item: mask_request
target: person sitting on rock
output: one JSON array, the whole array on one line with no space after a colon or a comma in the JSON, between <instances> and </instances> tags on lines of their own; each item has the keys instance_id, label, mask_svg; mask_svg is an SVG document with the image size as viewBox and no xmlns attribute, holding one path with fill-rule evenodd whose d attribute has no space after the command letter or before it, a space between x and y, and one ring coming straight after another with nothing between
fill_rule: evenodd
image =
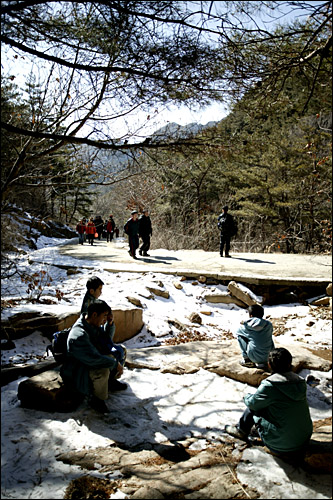
<instances>
[{"instance_id":1,"label":"person sitting on rock","mask_svg":"<svg viewBox=\"0 0 333 500\"><path fill-rule=\"evenodd\" d=\"M313 427L307 400L307 387L305 379L292 372L292 355L286 348L276 348L269 353L268 364L272 375L263 380L255 393L245 395L244 400L247 407L237 425L226 425L225 430L228 434L243 440L247 440L253 426L257 428L260 437L265 445L275 455L301 457L312 435Z\"/></svg>"},{"instance_id":2,"label":"person sitting on rock","mask_svg":"<svg viewBox=\"0 0 333 500\"><path fill-rule=\"evenodd\" d=\"M95 302L99 298L102 293L104 283L98 276L93 276L87 280L86 286L87 290L85 295L83 299L81 310L81 314L86 315L88 310L89 305ZM115 344L113 340L115 333L116 328L113 319L113 315L110 307L110 313L108 317L107 326L107 332L104 336L104 346L107 353L109 349L111 353L115 348L119 353L119 359L120 363L124 366L126 358L126 347L123 345Z\"/></svg>"},{"instance_id":3,"label":"person sitting on rock","mask_svg":"<svg viewBox=\"0 0 333 500\"><path fill-rule=\"evenodd\" d=\"M67 355L60 372L64 382L70 389L88 397L90 406L100 413L105 413L110 412L104 401L108 398L108 391L122 390L127 388L127 384L120 382L117 379L123 374L123 367L120 361L119 351L115 350L111 351L105 349L104 340L104 336L108 329L108 320L111 313L111 309L105 301L97 299L88 306L87 316L83 315L79 318L73 326L69 334L67 342Z\"/></svg>"},{"instance_id":4,"label":"person sitting on rock","mask_svg":"<svg viewBox=\"0 0 333 500\"><path fill-rule=\"evenodd\" d=\"M253 305L249 306L248 311L250 318L242 324L240 326L236 332L237 338L243 357L243 358L240 362L241 365L249 368L255 368L255 367L267 370L268 353L274 348L274 343L272 338L273 326L270 321L263 319L264 313L263 307L258 304Z\"/></svg>"}]
</instances>

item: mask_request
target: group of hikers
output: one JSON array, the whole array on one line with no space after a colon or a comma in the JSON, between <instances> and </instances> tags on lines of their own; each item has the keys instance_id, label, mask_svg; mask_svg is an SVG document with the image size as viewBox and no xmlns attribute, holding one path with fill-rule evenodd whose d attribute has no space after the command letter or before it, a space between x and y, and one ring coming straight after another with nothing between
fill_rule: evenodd
<instances>
[{"instance_id":1,"label":"group of hikers","mask_svg":"<svg viewBox=\"0 0 333 500\"><path fill-rule=\"evenodd\" d=\"M138 248L140 256L149 256L148 251L150 247L150 239L152 235L152 226L149 211L146 207L142 212L140 216L138 210L133 210L130 217L126 222L123 228L124 232L128 235L129 247L129 254L133 259L137 259L136 252ZM86 219L81 219L78 223L76 227L79 237L79 244L83 244L87 237L88 243L92 246L95 238L101 240L102 236L106 237L107 242L112 241L114 236L119 237L119 230L111 214L108 220L104 222L101 216L91 217L87 223ZM222 207L222 213L218 216L217 225L220 231L220 255L222 258L225 250L225 257L230 258L230 246L231 238L237 234L237 224L235 219L228 211L228 205ZM140 247L140 237L143 241Z\"/></svg>"},{"instance_id":2,"label":"group of hikers","mask_svg":"<svg viewBox=\"0 0 333 500\"><path fill-rule=\"evenodd\" d=\"M86 240L92 246L95 239L101 240L102 236L106 238L107 242L112 241L114 236L119 238L119 229L116 225L112 213L108 219L104 221L102 217L98 215L95 218L91 217L87 220L86 218L81 218L76 227L76 230L79 236L79 244L83 245Z\"/></svg>"},{"instance_id":3,"label":"group of hikers","mask_svg":"<svg viewBox=\"0 0 333 500\"><path fill-rule=\"evenodd\" d=\"M149 256L148 251L150 248L150 241L152 234L152 225L148 209L144 208L140 217L137 210L133 210L130 217L126 222L123 229L128 236L129 244L129 253L132 258L137 259L136 252L138 248L140 256ZM119 230L111 214L106 222L104 222L101 216L91 217L86 223L86 219L81 219L78 223L76 227L79 237L79 244L83 244L86 237L89 244L92 245L96 237L99 241L105 235L107 242L112 242L114 236L119 237ZM142 243L140 247L140 237L142 239Z\"/></svg>"},{"instance_id":4,"label":"group of hikers","mask_svg":"<svg viewBox=\"0 0 333 500\"><path fill-rule=\"evenodd\" d=\"M242 356L239 364L248 369L256 368L272 373L262 381L255 394L248 394L243 398L246 408L237 425L225 425L225 432L240 439L247 441L257 432L262 441L272 453L281 456L302 456L312 434L313 427L307 400L307 387L305 379L292 371L292 355L287 349L280 347L276 349L273 340L273 324L264 318L264 309L260 304L254 304L248 308L249 319L241 323L235 333L237 338ZM111 307L104 301L99 299L104 283L99 277L95 276L86 281L87 290L83 300L80 317L73 326L67 339L67 356L61 368L61 374L65 384L77 393L87 397L91 407L99 413L109 413L106 401L110 392L126 390L127 384L119 380L123 372L126 359L126 346L114 343L115 326Z\"/></svg>"}]
</instances>

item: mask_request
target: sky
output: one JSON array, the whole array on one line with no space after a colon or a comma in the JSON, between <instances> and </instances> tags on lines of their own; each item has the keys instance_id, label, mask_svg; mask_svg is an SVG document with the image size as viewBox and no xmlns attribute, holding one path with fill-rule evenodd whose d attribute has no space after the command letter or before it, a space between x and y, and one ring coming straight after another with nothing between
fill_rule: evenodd
<instances>
[{"instance_id":1,"label":"sky","mask_svg":"<svg viewBox=\"0 0 333 500\"><path fill-rule=\"evenodd\" d=\"M56 460L57 454L70 451L110 446L113 441L125 441L126 445L133 446L143 441L158 443L193 435L198 439L193 446L202 449L222 441L225 423L237 423L244 408L243 395L256 391L253 387L201 369L194 374L180 376L142 369L129 370L125 367L122 380L128 383L130 389L111 395L107 403L117 410L117 420L111 415L100 417L84 402L72 413L50 413L22 408L17 397L18 384L27 378L25 376L1 388L2 438L2 498L62 499L70 481L87 473L102 477L111 477L98 470L88 471ZM21 255L17 261L20 270L37 271L46 270L53 280L51 286L45 286L42 298L53 300L54 304L40 306L43 311L64 312L73 308L80 309L87 279L94 274L100 277L104 282L101 298L115 308L128 304L127 295L138 296L143 304L143 328L137 335L124 343L128 349L163 345L180 333L166 321L171 317L188 324L188 314L203 308L202 295L209 287L225 291L227 287L198 284L194 287L191 280L182 281L183 289L179 290L174 287L175 276L156 273L112 273L104 271L101 262L63 256L59 252L59 245L79 241L40 237L37 241L38 249ZM257 489L261 498L303 498L308 499L331 498L331 477L325 474L312 475L281 464L257 446L246 449L236 471L238 478L241 482ZM332 348L331 321L318 316L311 328L307 326L313 319L309 306L296 303L265 307L265 318L287 318L286 332L278 337L279 343L292 350L293 343L313 348ZM208 339L221 340L221 326L234 334L239 322L248 317L247 311L231 304L207 304L203 306L211 311L211 316L202 315L203 323L195 328ZM332 415L331 397L332 371L325 372L302 370L300 376L314 375L319 381L316 387L308 386L308 401L313 422ZM15 350L1 350L1 364L37 363L37 356L43 357L48 340L36 331L26 337L15 341ZM14 275L10 280L2 280L2 299L13 299L17 303L1 312L3 319L22 310L35 310L36 306L27 302L26 286ZM135 404L150 411L150 424L148 428L144 412L138 411L135 423L124 433L123 421L130 417L127 409ZM155 286L160 280L170 294L170 299L158 298L151 300L144 297L147 286ZM81 273L67 276L66 270L51 264L78 266ZM117 245L127 253L128 246L123 237L108 245ZM59 303L55 297L56 287L65 293ZM109 498L127 498L120 489ZM150 250L151 257L162 254L163 249Z\"/></svg>"}]
</instances>

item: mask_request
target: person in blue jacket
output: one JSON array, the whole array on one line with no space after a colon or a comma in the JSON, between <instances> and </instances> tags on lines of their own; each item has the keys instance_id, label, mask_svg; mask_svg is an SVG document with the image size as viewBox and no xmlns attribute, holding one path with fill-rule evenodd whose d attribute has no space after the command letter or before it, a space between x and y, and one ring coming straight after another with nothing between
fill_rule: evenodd
<instances>
[{"instance_id":1,"label":"person in blue jacket","mask_svg":"<svg viewBox=\"0 0 333 500\"><path fill-rule=\"evenodd\" d=\"M243 359L239 362L243 366L251 368L257 367L258 368L267 369L267 362L269 353L274 347L274 343L272 338L273 326L270 321L263 319L264 313L263 307L258 304L249 306L248 311L250 318L242 324L240 326L236 332L237 338L242 353Z\"/></svg>"},{"instance_id":2,"label":"person in blue jacket","mask_svg":"<svg viewBox=\"0 0 333 500\"><path fill-rule=\"evenodd\" d=\"M109 411L105 403L109 390L114 390L113 386L116 379L122 375L123 371L123 366L120 362L119 351L105 349L105 337L109 332L108 318L112 310L105 301L97 299L88 306L87 315L82 314L73 326L69 334L67 342L67 354L66 359L61 368L61 375L65 384L72 390L89 397L90 406L99 412L104 413ZM122 382L122 389L126 389L127 385Z\"/></svg>"},{"instance_id":3,"label":"person in blue jacket","mask_svg":"<svg viewBox=\"0 0 333 500\"><path fill-rule=\"evenodd\" d=\"M312 434L313 426L307 400L307 387L305 379L301 377L292 371L292 355L286 348L275 348L269 354L268 362L272 375L263 380L255 393L245 395L244 400L247 407L237 425L225 425L225 431L229 434L243 440L247 440L253 426L257 428L260 438L273 454L284 456L302 457Z\"/></svg>"}]
</instances>

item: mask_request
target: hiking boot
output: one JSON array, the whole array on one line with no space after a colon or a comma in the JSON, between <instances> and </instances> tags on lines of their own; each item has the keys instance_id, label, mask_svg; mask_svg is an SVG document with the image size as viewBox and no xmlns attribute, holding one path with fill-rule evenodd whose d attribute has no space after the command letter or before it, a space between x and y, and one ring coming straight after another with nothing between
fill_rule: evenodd
<instances>
[{"instance_id":1,"label":"hiking boot","mask_svg":"<svg viewBox=\"0 0 333 500\"><path fill-rule=\"evenodd\" d=\"M139 253L142 257L142 250L140 248Z\"/></svg>"},{"instance_id":2,"label":"hiking boot","mask_svg":"<svg viewBox=\"0 0 333 500\"><path fill-rule=\"evenodd\" d=\"M110 381L109 379L108 387L110 392L115 392L125 390L127 389L127 384L123 382L121 382L115 379L111 379Z\"/></svg>"},{"instance_id":3,"label":"hiking boot","mask_svg":"<svg viewBox=\"0 0 333 500\"><path fill-rule=\"evenodd\" d=\"M241 366L249 368L256 368L256 364L253 362L248 358L243 358L239 363Z\"/></svg>"},{"instance_id":4,"label":"hiking boot","mask_svg":"<svg viewBox=\"0 0 333 500\"><path fill-rule=\"evenodd\" d=\"M103 400L93 395L90 400L89 403L90 407L92 408L99 413L106 414L104 413L109 413L110 411L107 406Z\"/></svg>"},{"instance_id":5,"label":"hiking boot","mask_svg":"<svg viewBox=\"0 0 333 500\"><path fill-rule=\"evenodd\" d=\"M227 258L231 258L231 255L227 254L224 256Z\"/></svg>"},{"instance_id":6,"label":"hiking boot","mask_svg":"<svg viewBox=\"0 0 333 500\"><path fill-rule=\"evenodd\" d=\"M151 256L147 253L143 253L144 256Z\"/></svg>"},{"instance_id":7,"label":"hiking boot","mask_svg":"<svg viewBox=\"0 0 333 500\"><path fill-rule=\"evenodd\" d=\"M239 439L246 441L248 436L248 435L239 428L238 425L226 425L224 430L230 435Z\"/></svg>"}]
</instances>

